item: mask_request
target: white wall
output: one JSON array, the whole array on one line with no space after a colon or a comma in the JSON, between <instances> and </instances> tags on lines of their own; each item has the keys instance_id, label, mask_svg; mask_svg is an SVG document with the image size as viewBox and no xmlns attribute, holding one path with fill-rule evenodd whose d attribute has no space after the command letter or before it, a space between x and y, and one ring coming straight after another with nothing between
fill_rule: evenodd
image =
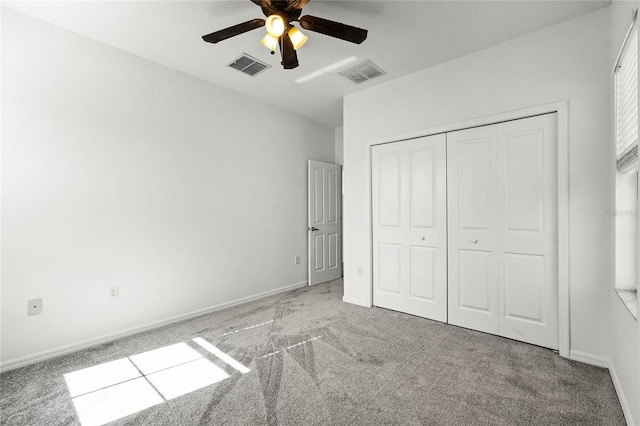
<instances>
[{"instance_id":1,"label":"white wall","mask_svg":"<svg viewBox=\"0 0 640 426\"><path fill-rule=\"evenodd\" d=\"M630 424L640 425L640 405L638 351L638 323L631 315L617 294L613 294L611 300L611 353L610 368L619 398Z\"/></svg>"},{"instance_id":2,"label":"white wall","mask_svg":"<svg viewBox=\"0 0 640 426\"><path fill-rule=\"evenodd\" d=\"M306 260L306 159L334 162L334 130L110 47L3 8L2 15L2 290L2 360L4 368L54 353L62 347L97 338L306 281L306 263L294 265L295 254ZM43 297L44 314L26 317L26 300ZM120 285L120 300L108 301L108 285Z\"/></svg>"},{"instance_id":3,"label":"white wall","mask_svg":"<svg viewBox=\"0 0 640 426\"><path fill-rule=\"evenodd\" d=\"M344 130L342 126L335 129L335 164L343 165L343 159L344 141L343 132Z\"/></svg>"},{"instance_id":4,"label":"white wall","mask_svg":"<svg viewBox=\"0 0 640 426\"><path fill-rule=\"evenodd\" d=\"M611 147L610 107L609 10L604 9L407 76L346 96L344 104L344 153L345 175L344 224L345 300L366 305L370 302L371 286L368 147L373 140L564 100L569 100L569 184L570 306L570 343L573 354L589 357L596 361L606 361L609 356L609 303L612 269L610 254L611 233L609 215L612 183L609 162ZM357 274L359 265L364 267L363 277Z\"/></svg>"},{"instance_id":5,"label":"white wall","mask_svg":"<svg viewBox=\"0 0 640 426\"><path fill-rule=\"evenodd\" d=\"M635 273L625 277L624 271L616 271L623 273L610 277L610 300L611 324L610 369L622 404L629 423L640 425L640 353L639 342L640 328L637 321L631 315L612 287L615 278L617 285L631 285L636 280ZM614 63L627 31L631 22L631 9L640 7L640 1L613 1L610 9L611 40L609 64ZM616 227L615 231L617 256L622 255L624 261L635 263L632 259L624 258L629 251L623 246L633 239L631 233L635 232L638 238L637 217L611 217L611 227L616 221ZM613 193L610 201L612 208L616 207L632 211L637 209L637 206L620 204L614 205ZM611 144L611 149L609 155L612 164L616 155L614 144ZM612 103L614 98L614 86L612 78L609 85ZM619 184L624 184L624 180L632 176L628 174L624 176L619 176ZM610 140L615 141L615 126L612 125ZM616 178L615 168L611 167L612 180ZM613 107L611 113L611 121L614 122Z\"/></svg>"}]
</instances>

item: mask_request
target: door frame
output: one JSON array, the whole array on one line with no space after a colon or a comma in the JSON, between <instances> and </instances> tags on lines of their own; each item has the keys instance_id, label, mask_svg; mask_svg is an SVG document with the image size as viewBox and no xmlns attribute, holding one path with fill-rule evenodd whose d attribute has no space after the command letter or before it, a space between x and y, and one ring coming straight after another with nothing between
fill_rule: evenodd
<instances>
[{"instance_id":1,"label":"door frame","mask_svg":"<svg viewBox=\"0 0 640 426\"><path fill-rule=\"evenodd\" d=\"M558 215L557 219L558 231L558 306L559 352L560 356L570 359L570 309L569 290L570 286L569 263L569 159L568 116L568 100L562 100L555 102L512 111L423 129L416 131L372 140L365 144L365 164L368 168L369 184L368 199L369 211L369 266L369 300L358 303L369 307L373 307L373 224L372 187L371 183L372 175L372 146L390 143L416 138L516 120L538 115L553 113L557 113L557 163Z\"/></svg>"}]
</instances>

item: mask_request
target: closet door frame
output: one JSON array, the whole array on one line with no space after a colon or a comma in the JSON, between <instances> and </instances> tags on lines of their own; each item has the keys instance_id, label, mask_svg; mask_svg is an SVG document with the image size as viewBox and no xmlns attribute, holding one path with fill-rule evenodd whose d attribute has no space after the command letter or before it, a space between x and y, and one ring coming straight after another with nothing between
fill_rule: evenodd
<instances>
[{"instance_id":1,"label":"closet door frame","mask_svg":"<svg viewBox=\"0 0 640 426\"><path fill-rule=\"evenodd\" d=\"M372 147L376 145L444 133L520 119L551 113L557 113L557 177L558 215L557 219L558 231L558 305L559 353L561 357L570 358L570 312L569 289L570 285L569 268L569 186L568 175L569 171L568 138L568 100L552 103L474 119L424 129L399 135L369 141L365 146L365 153L369 170L369 185L368 202L370 215L369 220L369 300L358 303L369 307L373 306L373 256L372 235L373 231L371 218L372 206L371 180L372 160Z\"/></svg>"}]
</instances>

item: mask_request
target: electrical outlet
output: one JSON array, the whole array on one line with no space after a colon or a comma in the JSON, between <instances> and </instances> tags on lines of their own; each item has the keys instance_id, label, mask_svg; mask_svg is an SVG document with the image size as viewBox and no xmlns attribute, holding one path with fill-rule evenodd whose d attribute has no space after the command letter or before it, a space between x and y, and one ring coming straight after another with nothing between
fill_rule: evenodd
<instances>
[{"instance_id":1,"label":"electrical outlet","mask_svg":"<svg viewBox=\"0 0 640 426\"><path fill-rule=\"evenodd\" d=\"M357 271L359 276L363 276L363 267L361 266L359 266Z\"/></svg>"},{"instance_id":2,"label":"electrical outlet","mask_svg":"<svg viewBox=\"0 0 640 426\"><path fill-rule=\"evenodd\" d=\"M301 259L300 256L295 256L294 260L294 264L300 264Z\"/></svg>"},{"instance_id":3,"label":"electrical outlet","mask_svg":"<svg viewBox=\"0 0 640 426\"><path fill-rule=\"evenodd\" d=\"M42 298L38 298L36 299L30 299L28 300L28 304L27 315L30 316L40 314L42 313Z\"/></svg>"},{"instance_id":4,"label":"electrical outlet","mask_svg":"<svg viewBox=\"0 0 640 426\"><path fill-rule=\"evenodd\" d=\"M117 285L113 285L109 287L109 298L110 300L114 300L119 298L119 286Z\"/></svg>"}]
</instances>

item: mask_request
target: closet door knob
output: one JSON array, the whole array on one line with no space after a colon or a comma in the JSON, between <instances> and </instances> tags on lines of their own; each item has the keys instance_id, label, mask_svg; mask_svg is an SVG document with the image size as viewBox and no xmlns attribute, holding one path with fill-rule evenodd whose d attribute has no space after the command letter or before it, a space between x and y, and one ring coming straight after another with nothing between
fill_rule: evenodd
<instances>
[{"instance_id":1,"label":"closet door knob","mask_svg":"<svg viewBox=\"0 0 640 426\"><path fill-rule=\"evenodd\" d=\"M477 242L478 244L478 240L476 239L472 239L471 242L472 243L476 244Z\"/></svg>"},{"instance_id":2,"label":"closet door knob","mask_svg":"<svg viewBox=\"0 0 640 426\"><path fill-rule=\"evenodd\" d=\"M420 238L422 239L420 240L424 240L423 241L427 238L424 236Z\"/></svg>"}]
</instances>

